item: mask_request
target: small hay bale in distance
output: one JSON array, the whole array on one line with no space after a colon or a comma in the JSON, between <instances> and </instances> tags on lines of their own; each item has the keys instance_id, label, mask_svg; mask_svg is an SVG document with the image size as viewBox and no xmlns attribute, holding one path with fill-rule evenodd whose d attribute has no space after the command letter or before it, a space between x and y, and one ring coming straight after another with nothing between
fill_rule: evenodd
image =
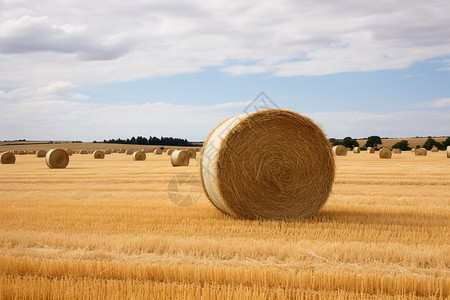
<instances>
[{"instance_id":1,"label":"small hay bale in distance","mask_svg":"<svg viewBox=\"0 0 450 300\"><path fill-rule=\"evenodd\" d=\"M134 152L132 148L128 149L125 151L126 156L127 155L132 155Z\"/></svg>"},{"instance_id":2,"label":"small hay bale in distance","mask_svg":"<svg viewBox=\"0 0 450 300\"><path fill-rule=\"evenodd\" d=\"M368 147L367 150L367 152L371 154L375 153L375 148L373 147Z\"/></svg>"},{"instance_id":3,"label":"small hay bale in distance","mask_svg":"<svg viewBox=\"0 0 450 300\"><path fill-rule=\"evenodd\" d=\"M20 152L17 150L15 150L14 149L13 154L18 154Z\"/></svg>"},{"instance_id":4,"label":"small hay bale in distance","mask_svg":"<svg viewBox=\"0 0 450 300\"><path fill-rule=\"evenodd\" d=\"M168 149L167 151L167 155L170 155L176 150L172 149Z\"/></svg>"},{"instance_id":5,"label":"small hay bale in distance","mask_svg":"<svg viewBox=\"0 0 450 300\"><path fill-rule=\"evenodd\" d=\"M347 148L345 146L341 145L337 145L332 148L335 155L338 156L346 156L347 154Z\"/></svg>"},{"instance_id":6,"label":"small hay bale in distance","mask_svg":"<svg viewBox=\"0 0 450 300\"><path fill-rule=\"evenodd\" d=\"M402 152L402 150L400 149L395 148L391 151L395 154L401 154Z\"/></svg>"},{"instance_id":7,"label":"small hay bale in distance","mask_svg":"<svg viewBox=\"0 0 450 300\"><path fill-rule=\"evenodd\" d=\"M354 147L353 149L353 153L358 154L360 153L360 147Z\"/></svg>"},{"instance_id":8,"label":"small hay bale in distance","mask_svg":"<svg viewBox=\"0 0 450 300\"><path fill-rule=\"evenodd\" d=\"M1 159L1 164L14 164L16 160L14 153L10 152L4 152L1 154L0 161Z\"/></svg>"},{"instance_id":9,"label":"small hay bale in distance","mask_svg":"<svg viewBox=\"0 0 450 300\"><path fill-rule=\"evenodd\" d=\"M65 150L70 157L72 154L75 154L73 153L75 152L70 149L65 149Z\"/></svg>"},{"instance_id":10,"label":"small hay bale in distance","mask_svg":"<svg viewBox=\"0 0 450 300\"><path fill-rule=\"evenodd\" d=\"M196 151L194 149L190 148L186 150L184 150L188 153L189 157L190 158L196 158Z\"/></svg>"},{"instance_id":11,"label":"small hay bale in distance","mask_svg":"<svg viewBox=\"0 0 450 300\"><path fill-rule=\"evenodd\" d=\"M163 149L157 148L154 150L154 154L157 155L162 155L163 151L161 150Z\"/></svg>"},{"instance_id":12,"label":"small hay bale in distance","mask_svg":"<svg viewBox=\"0 0 450 300\"><path fill-rule=\"evenodd\" d=\"M230 118L217 126L209 135L204 144L201 160L201 176L203 189L214 206L224 213L235 217L251 219L288 219L314 216L325 203L331 192L335 174L334 156L330 143L320 128L310 119L295 112L281 109L266 109L249 114L245 114Z\"/></svg>"},{"instance_id":13,"label":"small hay bale in distance","mask_svg":"<svg viewBox=\"0 0 450 300\"><path fill-rule=\"evenodd\" d=\"M105 153L101 150L97 150L93 152L94 159L104 159L105 155Z\"/></svg>"},{"instance_id":14,"label":"small hay bale in distance","mask_svg":"<svg viewBox=\"0 0 450 300\"><path fill-rule=\"evenodd\" d=\"M392 153L390 149L385 147L383 147L379 152L379 157L382 159L390 159L392 157Z\"/></svg>"},{"instance_id":15,"label":"small hay bale in distance","mask_svg":"<svg viewBox=\"0 0 450 300\"><path fill-rule=\"evenodd\" d=\"M69 156L65 150L63 149L50 149L52 150L48 151L45 158L47 166L52 169L55 169L66 168L69 162Z\"/></svg>"},{"instance_id":16,"label":"small hay bale in distance","mask_svg":"<svg viewBox=\"0 0 450 300\"><path fill-rule=\"evenodd\" d=\"M119 153L125 153L126 151L126 149L125 148L121 148L119 151Z\"/></svg>"},{"instance_id":17,"label":"small hay bale in distance","mask_svg":"<svg viewBox=\"0 0 450 300\"><path fill-rule=\"evenodd\" d=\"M81 149L83 150L80 150L79 154L84 154L82 155L87 154L88 154L88 151L85 149Z\"/></svg>"},{"instance_id":18,"label":"small hay bale in distance","mask_svg":"<svg viewBox=\"0 0 450 300\"><path fill-rule=\"evenodd\" d=\"M426 156L427 154L427 150L424 148L417 148L415 151L415 155L418 156Z\"/></svg>"},{"instance_id":19,"label":"small hay bale in distance","mask_svg":"<svg viewBox=\"0 0 450 300\"><path fill-rule=\"evenodd\" d=\"M103 151L105 155L109 155L113 152L112 151L111 149L107 149Z\"/></svg>"},{"instance_id":20,"label":"small hay bale in distance","mask_svg":"<svg viewBox=\"0 0 450 300\"><path fill-rule=\"evenodd\" d=\"M142 151L137 151L132 154L133 160L137 161L141 161L146 160L146 154Z\"/></svg>"},{"instance_id":21,"label":"small hay bale in distance","mask_svg":"<svg viewBox=\"0 0 450 300\"><path fill-rule=\"evenodd\" d=\"M22 150L20 150L18 154L21 155L25 155L28 153L26 151Z\"/></svg>"},{"instance_id":22,"label":"small hay bale in distance","mask_svg":"<svg viewBox=\"0 0 450 300\"><path fill-rule=\"evenodd\" d=\"M36 157L45 157L47 152L48 151L42 150L38 150L36 153Z\"/></svg>"},{"instance_id":23,"label":"small hay bale in distance","mask_svg":"<svg viewBox=\"0 0 450 300\"><path fill-rule=\"evenodd\" d=\"M188 152L184 150L176 150L171 153L171 162L172 166L176 167L179 166L188 166L190 158Z\"/></svg>"},{"instance_id":24,"label":"small hay bale in distance","mask_svg":"<svg viewBox=\"0 0 450 300\"><path fill-rule=\"evenodd\" d=\"M439 152L439 149L437 147L433 146L431 150L431 152Z\"/></svg>"},{"instance_id":25,"label":"small hay bale in distance","mask_svg":"<svg viewBox=\"0 0 450 300\"><path fill-rule=\"evenodd\" d=\"M416 148L412 148L411 151L412 152L414 153L416 150Z\"/></svg>"}]
</instances>

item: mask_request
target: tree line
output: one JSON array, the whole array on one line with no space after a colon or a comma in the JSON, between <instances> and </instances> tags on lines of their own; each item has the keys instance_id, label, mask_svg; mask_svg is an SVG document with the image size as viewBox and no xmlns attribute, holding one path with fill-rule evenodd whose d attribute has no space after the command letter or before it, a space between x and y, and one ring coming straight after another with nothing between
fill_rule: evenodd
<instances>
[{"instance_id":1,"label":"tree line","mask_svg":"<svg viewBox=\"0 0 450 300\"><path fill-rule=\"evenodd\" d=\"M159 137L161 138L151 136L148 138L140 136L136 137L133 136L133 137L125 139L119 139L121 138L116 139L104 140L103 143L127 144L148 145L160 145L181 146L189 146L190 144L187 139L176 138L170 137Z\"/></svg>"},{"instance_id":2,"label":"tree line","mask_svg":"<svg viewBox=\"0 0 450 300\"><path fill-rule=\"evenodd\" d=\"M422 147L430 151L434 147L435 147L441 150L445 150L450 144L450 137L443 141L444 142L439 142L429 136L423 145L416 145L415 148L419 148ZM348 148L360 147L359 142L357 140L350 137L346 137L343 139L338 139L332 138L328 139L333 146L339 145L343 145ZM372 147L377 148L378 145L382 144L382 139L378 136L369 136L365 144L360 148L363 150L367 149L367 147ZM408 140L401 140L393 145L392 148L395 148L403 150L411 150Z\"/></svg>"}]
</instances>

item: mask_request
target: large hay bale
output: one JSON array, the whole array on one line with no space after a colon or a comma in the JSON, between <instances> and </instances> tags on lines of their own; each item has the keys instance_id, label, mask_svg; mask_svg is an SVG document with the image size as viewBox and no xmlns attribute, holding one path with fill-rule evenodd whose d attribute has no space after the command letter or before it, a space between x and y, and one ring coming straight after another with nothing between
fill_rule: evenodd
<instances>
[{"instance_id":1,"label":"large hay bale","mask_svg":"<svg viewBox=\"0 0 450 300\"><path fill-rule=\"evenodd\" d=\"M183 150L176 150L171 153L171 162L172 166L176 167L177 166L188 166L190 158L188 152Z\"/></svg>"},{"instance_id":2,"label":"large hay bale","mask_svg":"<svg viewBox=\"0 0 450 300\"><path fill-rule=\"evenodd\" d=\"M450 158L450 146L447 146L446 153L447 151L447 158Z\"/></svg>"},{"instance_id":3,"label":"large hay bale","mask_svg":"<svg viewBox=\"0 0 450 300\"><path fill-rule=\"evenodd\" d=\"M42 150L38 150L36 154L37 157L45 157L47 152L48 151Z\"/></svg>"},{"instance_id":4,"label":"large hay bale","mask_svg":"<svg viewBox=\"0 0 450 300\"><path fill-rule=\"evenodd\" d=\"M137 151L133 153L133 160L140 161L146 160L146 154L142 151Z\"/></svg>"},{"instance_id":5,"label":"large hay bale","mask_svg":"<svg viewBox=\"0 0 450 300\"><path fill-rule=\"evenodd\" d=\"M167 155L172 155L172 153L176 150L174 149L168 149L167 151Z\"/></svg>"},{"instance_id":6,"label":"large hay bale","mask_svg":"<svg viewBox=\"0 0 450 300\"><path fill-rule=\"evenodd\" d=\"M203 188L207 196L214 206L224 213L232 216L253 219L280 219L306 217L314 215L324 205L330 194L335 174L335 168L333 152L330 144L320 128L310 119L294 112L280 109L266 109L249 114L233 117L219 124L210 134L204 144L201 161L201 175Z\"/></svg>"},{"instance_id":7,"label":"large hay bale","mask_svg":"<svg viewBox=\"0 0 450 300\"><path fill-rule=\"evenodd\" d=\"M190 158L196 158L196 151L194 149L190 148L186 150L184 150L188 153L189 157Z\"/></svg>"},{"instance_id":8,"label":"large hay bale","mask_svg":"<svg viewBox=\"0 0 450 300\"><path fill-rule=\"evenodd\" d=\"M132 148L128 149L125 151L126 156L127 155L132 155L134 152Z\"/></svg>"},{"instance_id":9,"label":"large hay bale","mask_svg":"<svg viewBox=\"0 0 450 300\"><path fill-rule=\"evenodd\" d=\"M439 152L439 149L435 146L433 146L431 150L431 152Z\"/></svg>"},{"instance_id":10,"label":"large hay bale","mask_svg":"<svg viewBox=\"0 0 450 300\"><path fill-rule=\"evenodd\" d=\"M162 155L162 151L163 153L162 149L158 148L157 147L154 151L154 154L157 155Z\"/></svg>"},{"instance_id":11,"label":"large hay bale","mask_svg":"<svg viewBox=\"0 0 450 300\"><path fill-rule=\"evenodd\" d=\"M112 151L111 149L107 149L103 151L105 155L109 155L113 152Z\"/></svg>"},{"instance_id":12,"label":"large hay bale","mask_svg":"<svg viewBox=\"0 0 450 300\"><path fill-rule=\"evenodd\" d=\"M379 157L382 159L390 159L392 157L392 153L390 149L385 147L383 147L379 152Z\"/></svg>"},{"instance_id":13,"label":"large hay bale","mask_svg":"<svg viewBox=\"0 0 450 300\"><path fill-rule=\"evenodd\" d=\"M105 153L101 150L97 150L93 152L94 159L104 159L105 155Z\"/></svg>"},{"instance_id":14,"label":"large hay bale","mask_svg":"<svg viewBox=\"0 0 450 300\"><path fill-rule=\"evenodd\" d=\"M3 152L0 158L1 164L14 164L16 160L15 155L11 152Z\"/></svg>"},{"instance_id":15,"label":"large hay bale","mask_svg":"<svg viewBox=\"0 0 450 300\"><path fill-rule=\"evenodd\" d=\"M368 147L367 150L367 152L371 154L375 153L375 148L373 147Z\"/></svg>"},{"instance_id":16,"label":"large hay bale","mask_svg":"<svg viewBox=\"0 0 450 300\"><path fill-rule=\"evenodd\" d=\"M87 154L88 154L88 151L85 149L81 149L83 150L80 150L79 154L84 154L82 155Z\"/></svg>"},{"instance_id":17,"label":"large hay bale","mask_svg":"<svg viewBox=\"0 0 450 300\"><path fill-rule=\"evenodd\" d=\"M360 153L360 147L354 147L353 149L353 153L358 154Z\"/></svg>"},{"instance_id":18,"label":"large hay bale","mask_svg":"<svg viewBox=\"0 0 450 300\"><path fill-rule=\"evenodd\" d=\"M65 149L65 150L70 157L74 152L70 149Z\"/></svg>"},{"instance_id":19,"label":"large hay bale","mask_svg":"<svg viewBox=\"0 0 450 300\"><path fill-rule=\"evenodd\" d=\"M426 156L427 154L427 150L424 148L417 148L415 151L415 155L418 156Z\"/></svg>"},{"instance_id":20,"label":"large hay bale","mask_svg":"<svg viewBox=\"0 0 450 300\"><path fill-rule=\"evenodd\" d=\"M335 155L338 156L346 156L347 154L347 148L345 146L341 145L337 145L332 148Z\"/></svg>"},{"instance_id":21,"label":"large hay bale","mask_svg":"<svg viewBox=\"0 0 450 300\"><path fill-rule=\"evenodd\" d=\"M402 152L402 150L400 149L395 148L391 151L395 154L401 154Z\"/></svg>"},{"instance_id":22,"label":"large hay bale","mask_svg":"<svg viewBox=\"0 0 450 300\"><path fill-rule=\"evenodd\" d=\"M52 169L57 168L66 168L69 162L69 156L65 150L61 149L51 149L51 150L47 152L45 160L48 167Z\"/></svg>"}]
</instances>

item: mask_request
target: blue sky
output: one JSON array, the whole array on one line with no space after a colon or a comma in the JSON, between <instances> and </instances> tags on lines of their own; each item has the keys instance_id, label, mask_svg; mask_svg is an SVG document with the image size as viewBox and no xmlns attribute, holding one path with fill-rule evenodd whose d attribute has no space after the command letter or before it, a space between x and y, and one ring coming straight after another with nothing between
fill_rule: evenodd
<instances>
[{"instance_id":1,"label":"blue sky","mask_svg":"<svg viewBox=\"0 0 450 300\"><path fill-rule=\"evenodd\" d=\"M37 140L80 140L87 141L136 136L171 136L203 141L211 129L225 118L241 113L260 92L264 91L278 107L290 109L309 116L319 123L329 137L364 137L375 135L390 137L450 135L450 20L447 15L450 5L449 1L402 1L377 3L356 1L255 1L241 2L159 1L97 1L69 1L63 6L51 0L27 4L12 1L0 2L0 127L8 129L0 131L0 140L20 139Z\"/></svg>"}]
</instances>

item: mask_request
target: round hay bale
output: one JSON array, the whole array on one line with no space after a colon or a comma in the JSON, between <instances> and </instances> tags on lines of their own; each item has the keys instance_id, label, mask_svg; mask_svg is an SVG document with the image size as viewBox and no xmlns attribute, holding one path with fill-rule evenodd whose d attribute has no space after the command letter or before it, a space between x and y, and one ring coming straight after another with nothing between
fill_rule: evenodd
<instances>
[{"instance_id":1,"label":"round hay bale","mask_svg":"<svg viewBox=\"0 0 450 300\"><path fill-rule=\"evenodd\" d=\"M390 149L385 147L383 148L379 151L379 157L382 159L390 159L392 157L392 153Z\"/></svg>"},{"instance_id":2,"label":"round hay bale","mask_svg":"<svg viewBox=\"0 0 450 300\"><path fill-rule=\"evenodd\" d=\"M368 147L367 150L367 152L371 154L375 153L375 148L371 147Z\"/></svg>"},{"instance_id":3,"label":"round hay bale","mask_svg":"<svg viewBox=\"0 0 450 300\"><path fill-rule=\"evenodd\" d=\"M18 154L20 152L17 150L15 150L14 149L13 154Z\"/></svg>"},{"instance_id":4,"label":"round hay bale","mask_svg":"<svg viewBox=\"0 0 450 300\"><path fill-rule=\"evenodd\" d=\"M1 164L14 164L16 160L14 153L10 152L4 152L1 154L0 161L1 159Z\"/></svg>"},{"instance_id":5,"label":"round hay bale","mask_svg":"<svg viewBox=\"0 0 450 300\"><path fill-rule=\"evenodd\" d=\"M38 150L36 154L37 157L45 157L47 152L48 151L42 150Z\"/></svg>"},{"instance_id":6,"label":"round hay bale","mask_svg":"<svg viewBox=\"0 0 450 300\"><path fill-rule=\"evenodd\" d=\"M190 158L196 158L196 151L194 149L190 148L186 150L184 150L188 153L189 157Z\"/></svg>"},{"instance_id":7,"label":"round hay bale","mask_svg":"<svg viewBox=\"0 0 450 300\"><path fill-rule=\"evenodd\" d=\"M171 153L171 160L172 166L176 167L177 166L188 166L190 158L188 152L183 150L176 150Z\"/></svg>"},{"instance_id":8,"label":"round hay bale","mask_svg":"<svg viewBox=\"0 0 450 300\"><path fill-rule=\"evenodd\" d=\"M353 153L358 154L360 153L360 147L354 147L353 149Z\"/></svg>"},{"instance_id":9,"label":"round hay bale","mask_svg":"<svg viewBox=\"0 0 450 300\"><path fill-rule=\"evenodd\" d=\"M70 157L74 152L70 149L65 149L65 150Z\"/></svg>"},{"instance_id":10,"label":"round hay bale","mask_svg":"<svg viewBox=\"0 0 450 300\"><path fill-rule=\"evenodd\" d=\"M162 149L158 148L157 147L154 151L154 154L157 155L162 155L162 151L163 153Z\"/></svg>"},{"instance_id":11,"label":"round hay bale","mask_svg":"<svg viewBox=\"0 0 450 300\"><path fill-rule=\"evenodd\" d=\"M415 150L415 155L418 156L426 156L427 154L427 150L424 148L419 148Z\"/></svg>"},{"instance_id":12,"label":"round hay bale","mask_svg":"<svg viewBox=\"0 0 450 300\"><path fill-rule=\"evenodd\" d=\"M101 150L97 150L93 152L94 159L104 159L105 155L105 153Z\"/></svg>"},{"instance_id":13,"label":"round hay bale","mask_svg":"<svg viewBox=\"0 0 450 300\"><path fill-rule=\"evenodd\" d=\"M83 150L80 150L79 154L84 154L82 155L87 154L88 154L88 151L85 149L81 149Z\"/></svg>"},{"instance_id":14,"label":"round hay bale","mask_svg":"<svg viewBox=\"0 0 450 300\"><path fill-rule=\"evenodd\" d=\"M36 154L36 150L34 150L29 153L31 154Z\"/></svg>"},{"instance_id":15,"label":"round hay bale","mask_svg":"<svg viewBox=\"0 0 450 300\"><path fill-rule=\"evenodd\" d=\"M146 160L146 154L142 151L137 151L132 154L133 156L133 160L140 161Z\"/></svg>"},{"instance_id":16,"label":"round hay bale","mask_svg":"<svg viewBox=\"0 0 450 300\"><path fill-rule=\"evenodd\" d=\"M125 151L126 156L127 155L132 155L134 152L132 148L128 149Z\"/></svg>"},{"instance_id":17,"label":"round hay bale","mask_svg":"<svg viewBox=\"0 0 450 300\"><path fill-rule=\"evenodd\" d=\"M125 148L121 148L119 151L119 153L125 153L126 151L126 149Z\"/></svg>"},{"instance_id":18,"label":"round hay bale","mask_svg":"<svg viewBox=\"0 0 450 300\"><path fill-rule=\"evenodd\" d=\"M172 149L168 149L167 151L167 155L172 155L172 153L176 150Z\"/></svg>"},{"instance_id":19,"label":"round hay bale","mask_svg":"<svg viewBox=\"0 0 450 300\"><path fill-rule=\"evenodd\" d=\"M433 146L431 150L431 152L439 152L439 149L437 147Z\"/></svg>"},{"instance_id":20,"label":"round hay bale","mask_svg":"<svg viewBox=\"0 0 450 300\"><path fill-rule=\"evenodd\" d=\"M414 153L416 150L416 148L412 148L411 151L412 152Z\"/></svg>"},{"instance_id":21,"label":"round hay bale","mask_svg":"<svg viewBox=\"0 0 450 300\"><path fill-rule=\"evenodd\" d=\"M341 145L337 145L332 148L335 155L338 156L346 156L347 154L347 148L345 146Z\"/></svg>"},{"instance_id":22,"label":"round hay bale","mask_svg":"<svg viewBox=\"0 0 450 300\"><path fill-rule=\"evenodd\" d=\"M236 217L255 219L281 219L313 216L323 206L330 195L335 173L334 155L331 146L321 129L312 120L295 112L281 109L266 109L249 114L233 117L219 124L209 135L202 150L201 167L201 176L203 188L207 196L214 206L224 213Z\"/></svg>"},{"instance_id":23,"label":"round hay bale","mask_svg":"<svg viewBox=\"0 0 450 300\"><path fill-rule=\"evenodd\" d=\"M450 146L447 146L446 153L447 151L447 158L450 158Z\"/></svg>"},{"instance_id":24,"label":"round hay bale","mask_svg":"<svg viewBox=\"0 0 450 300\"><path fill-rule=\"evenodd\" d=\"M403 150L399 149L396 148L391 151L395 154L400 154L403 152L401 151Z\"/></svg>"},{"instance_id":25,"label":"round hay bale","mask_svg":"<svg viewBox=\"0 0 450 300\"><path fill-rule=\"evenodd\" d=\"M20 150L18 154L21 155L25 155L28 153L26 151L22 150Z\"/></svg>"},{"instance_id":26,"label":"round hay bale","mask_svg":"<svg viewBox=\"0 0 450 300\"><path fill-rule=\"evenodd\" d=\"M103 151L105 155L110 155L112 152L112 150L108 149L107 149Z\"/></svg>"},{"instance_id":27,"label":"round hay bale","mask_svg":"<svg viewBox=\"0 0 450 300\"><path fill-rule=\"evenodd\" d=\"M52 150L48 151L45 158L47 166L52 169L57 168L66 168L69 162L69 156L65 150L61 149L50 149Z\"/></svg>"}]
</instances>

